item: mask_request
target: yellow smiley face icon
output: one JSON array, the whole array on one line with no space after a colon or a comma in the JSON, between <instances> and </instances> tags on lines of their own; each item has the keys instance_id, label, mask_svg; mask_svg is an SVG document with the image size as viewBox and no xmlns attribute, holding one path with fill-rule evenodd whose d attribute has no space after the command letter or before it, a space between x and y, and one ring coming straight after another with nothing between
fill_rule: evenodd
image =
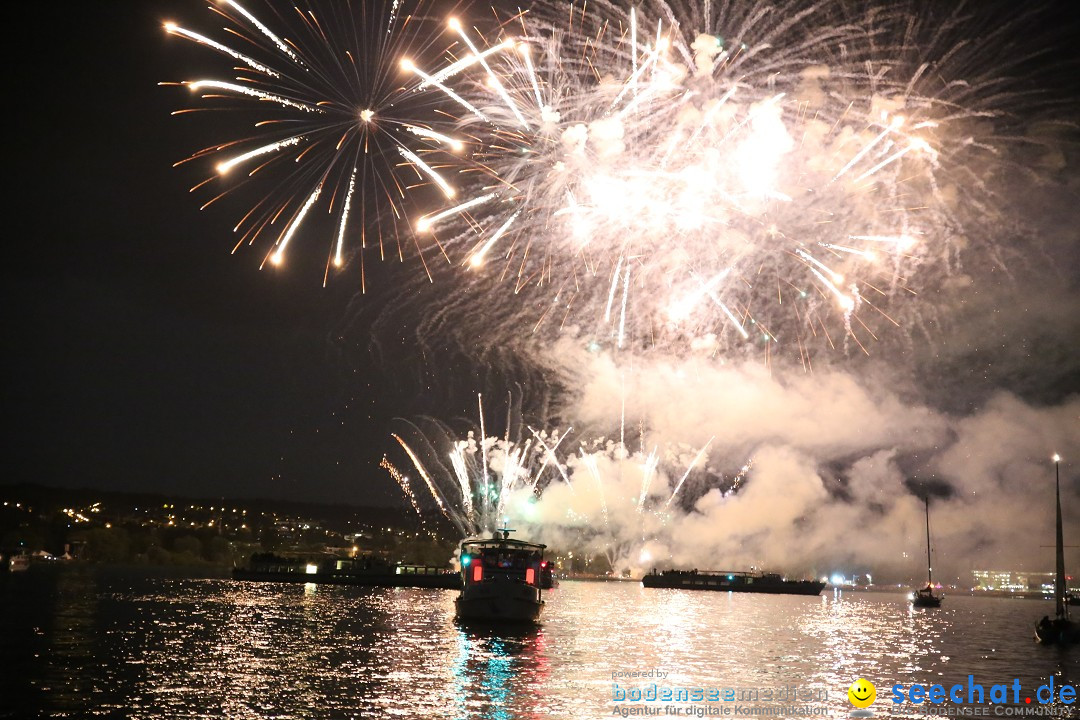
<instances>
[{"instance_id":1,"label":"yellow smiley face icon","mask_svg":"<svg viewBox=\"0 0 1080 720\"><path fill-rule=\"evenodd\" d=\"M865 679L860 678L853 683L849 688L848 695L849 700L853 706L860 709L869 707L876 700L876 689L874 685Z\"/></svg>"}]
</instances>

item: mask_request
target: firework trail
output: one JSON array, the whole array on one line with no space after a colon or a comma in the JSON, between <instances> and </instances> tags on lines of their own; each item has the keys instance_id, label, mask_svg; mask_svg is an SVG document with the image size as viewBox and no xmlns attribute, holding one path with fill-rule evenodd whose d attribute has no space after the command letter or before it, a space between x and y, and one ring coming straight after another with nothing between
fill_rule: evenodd
<instances>
[{"instance_id":1,"label":"firework trail","mask_svg":"<svg viewBox=\"0 0 1080 720\"><path fill-rule=\"evenodd\" d=\"M548 431L529 429L520 422L508 422L505 436L501 438L486 435L482 400L478 395L479 431L470 430L460 438L447 426L434 420L428 421L426 431L412 423L406 423L407 431L391 435L407 457L409 466L421 477L438 512L452 522L462 537L489 534L511 519L510 500L517 495L535 501L546 485L560 479L572 488L558 450L573 429ZM406 476L389 460L385 458L381 466L398 482L419 516L423 514Z\"/></svg>"},{"instance_id":2,"label":"firework trail","mask_svg":"<svg viewBox=\"0 0 1080 720\"><path fill-rule=\"evenodd\" d=\"M326 252L325 285L332 269L341 268L353 254L361 259L361 288L366 287L362 250L371 246L383 258L390 254L402 257L414 233L400 233L401 219L414 212L415 202L428 202L426 189L433 184L449 197L453 192L440 168L465 146L453 133L453 119L440 111L433 95L414 92L418 83L399 69L400 57L439 57L432 49L441 27L428 18L425 0L300 3L292 7L258 2L256 12L232 0L217 0L209 9L227 24L218 32L203 34L169 22L165 31L223 56L222 77L163 84L183 86L198 97L198 106L176 112L226 111L235 135L197 152L184 161L208 166L213 174L191 189L215 188L203 208L229 195L250 206L233 229L239 237L234 248L256 244L267 249L263 261L279 266L292 252Z\"/></svg>"},{"instance_id":3,"label":"firework trail","mask_svg":"<svg viewBox=\"0 0 1080 720\"><path fill-rule=\"evenodd\" d=\"M678 445L644 451L646 438L639 438L642 450L632 451L621 441L598 437L590 440L572 439L573 429L537 430L510 415L505 436L498 437L471 430L459 435L443 424L430 420L425 429L409 423L407 433L392 435L407 459L406 466L419 475L428 491L422 500L414 491L408 475L385 456L381 465L399 485L421 520L430 509L451 521L462 537L486 535L503 526L515 527L535 538L551 540L556 545L602 555L611 567L622 566L643 544L666 532L666 526L708 491L734 492L751 466L750 462L729 477L708 466L707 445L699 449ZM692 494L685 488L689 477L694 476ZM486 426L480 402L480 428Z\"/></svg>"}]
</instances>

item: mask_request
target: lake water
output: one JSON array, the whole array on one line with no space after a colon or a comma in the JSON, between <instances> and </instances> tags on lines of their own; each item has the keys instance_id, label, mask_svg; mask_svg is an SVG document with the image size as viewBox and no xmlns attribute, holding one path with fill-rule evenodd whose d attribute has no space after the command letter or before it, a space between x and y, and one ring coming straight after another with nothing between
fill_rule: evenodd
<instances>
[{"instance_id":1,"label":"lake water","mask_svg":"<svg viewBox=\"0 0 1080 720\"><path fill-rule=\"evenodd\" d=\"M454 591L260 583L90 568L37 570L0 577L0 656L3 660L0 717L261 718L606 718L625 709L675 717L741 717L752 707L772 717L849 717L848 686L860 676L877 685L876 717L932 717L926 705L892 704L892 685L967 685L969 675L989 693L993 684L1009 684L1009 705L936 705L936 713L985 712L988 718L1031 709L1043 713L1034 692L1053 677L1055 689L1080 683L1080 651L1039 646L1031 640L1034 621L1054 608L1046 601L949 596L938 610L911 610L901 593L823 592L819 598L645 589L635 582L565 582L547 594L543 625L533 630L466 629L452 621ZM616 701L617 692L651 691L672 693L672 701ZM717 692L718 701L673 700L680 688ZM1050 707L1057 717L1069 717L1073 707L1059 702ZM1011 704L1013 681L1020 682L1019 708ZM652 671L652 678L625 674Z\"/></svg>"}]
</instances>

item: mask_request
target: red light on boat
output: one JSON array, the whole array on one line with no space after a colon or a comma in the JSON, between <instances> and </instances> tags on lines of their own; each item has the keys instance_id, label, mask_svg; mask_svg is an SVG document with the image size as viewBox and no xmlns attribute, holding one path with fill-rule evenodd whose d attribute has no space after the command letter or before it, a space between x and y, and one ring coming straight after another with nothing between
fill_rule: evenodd
<instances>
[{"instance_id":1,"label":"red light on boat","mask_svg":"<svg viewBox=\"0 0 1080 720\"><path fill-rule=\"evenodd\" d=\"M526 584L533 585L535 584L535 572L534 568L530 567L526 569L525 580Z\"/></svg>"},{"instance_id":2,"label":"red light on boat","mask_svg":"<svg viewBox=\"0 0 1080 720\"><path fill-rule=\"evenodd\" d=\"M482 579L483 571L483 567L480 563L473 566L473 582L480 582Z\"/></svg>"},{"instance_id":3,"label":"red light on boat","mask_svg":"<svg viewBox=\"0 0 1080 720\"><path fill-rule=\"evenodd\" d=\"M540 565L542 569L543 568L546 568L548 564L548 562L546 561L542 561Z\"/></svg>"}]
</instances>

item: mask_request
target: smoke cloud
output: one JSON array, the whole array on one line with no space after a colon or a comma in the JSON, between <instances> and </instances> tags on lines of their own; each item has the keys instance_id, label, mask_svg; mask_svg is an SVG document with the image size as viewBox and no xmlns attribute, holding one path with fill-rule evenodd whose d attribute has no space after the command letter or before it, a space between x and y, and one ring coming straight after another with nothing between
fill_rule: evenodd
<instances>
[{"instance_id":1,"label":"smoke cloud","mask_svg":"<svg viewBox=\"0 0 1080 720\"><path fill-rule=\"evenodd\" d=\"M878 579L919 580L926 572L923 496L930 497L935 579L967 585L974 569L1051 571L1054 518L1054 453L1080 458L1080 397L1074 396L1055 406L1039 407L1001 390L970 414L954 415L921 402L902 390L904 383L876 383L841 369L784 375L752 361L723 365L706 358L660 358L619 365L611 355L590 353L568 340L551 351L565 367L574 367L578 390L566 411L596 435L632 435L625 448L616 442L586 444L565 462L570 483L550 483L523 521L530 536L560 548L580 548L607 556L616 570L640 573L656 566L737 570L754 567L815 576L872 572ZM1070 464L1063 465L1063 503L1067 528L1080 521L1080 501Z\"/></svg>"}]
</instances>

